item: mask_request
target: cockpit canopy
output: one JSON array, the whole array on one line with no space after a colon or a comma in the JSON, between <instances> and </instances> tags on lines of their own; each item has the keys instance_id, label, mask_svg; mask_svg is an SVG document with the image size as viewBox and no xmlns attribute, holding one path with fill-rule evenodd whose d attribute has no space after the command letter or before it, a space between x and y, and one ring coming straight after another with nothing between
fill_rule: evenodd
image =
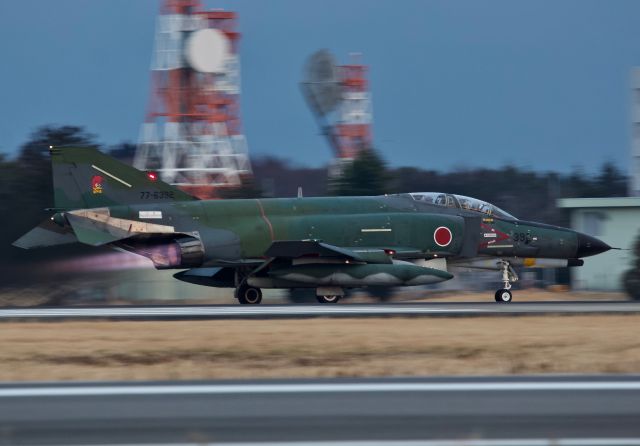
<instances>
[{"instance_id":1,"label":"cockpit canopy","mask_svg":"<svg viewBox=\"0 0 640 446\"><path fill-rule=\"evenodd\" d=\"M487 202L478 199L460 195L440 193L436 192L421 192L408 194L415 200L445 207L457 208L479 212L488 215L495 215L496 217L516 220L516 217L497 207Z\"/></svg>"}]
</instances>

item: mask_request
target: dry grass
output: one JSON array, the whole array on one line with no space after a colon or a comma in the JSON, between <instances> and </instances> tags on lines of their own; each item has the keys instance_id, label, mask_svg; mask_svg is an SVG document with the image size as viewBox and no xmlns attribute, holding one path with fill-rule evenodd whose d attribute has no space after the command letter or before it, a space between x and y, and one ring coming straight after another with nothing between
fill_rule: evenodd
<instances>
[{"instance_id":1,"label":"dry grass","mask_svg":"<svg viewBox=\"0 0 640 446\"><path fill-rule=\"evenodd\" d=\"M0 325L0 381L50 380L138 380L232 378L444 375L551 373L640 373L640 341L638 327L640 316L546 316L470 318L311 319L305 320L138 322L4 323Z\"/></svg>"}]
</instances>

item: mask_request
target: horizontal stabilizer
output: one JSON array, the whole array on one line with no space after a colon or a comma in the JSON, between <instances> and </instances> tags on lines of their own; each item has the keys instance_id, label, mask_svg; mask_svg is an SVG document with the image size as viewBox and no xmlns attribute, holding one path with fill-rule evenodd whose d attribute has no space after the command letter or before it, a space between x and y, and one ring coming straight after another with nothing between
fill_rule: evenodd
<instances>
[{"instance_id":1,"label":"horizontal stabilizer","mask_svg":"<svg viewBox=\"0 0 640 446\"><path fill-rule=\"evenodd\" d=\"M63 228L55 223L51 219L47 219L15 241L12 245L19 248L26 249L61 245L73 243L78 241L73 232L67 228Z\"/></svg>"},{"instance_id":2,"label":"horizontal stabilizer","mask_svg":"<svg viewBox=\"0 0 640 446\"><path fill-rule=\"evenodd\" d=\"M98 246L129 238L134 236L141 235L175 234L174 227L111 217L107 208L103 209L70 211L72 212L65 213L67 220L73 229L78 240L82 243L94 246Z\"/></svg>"}]
</instances>

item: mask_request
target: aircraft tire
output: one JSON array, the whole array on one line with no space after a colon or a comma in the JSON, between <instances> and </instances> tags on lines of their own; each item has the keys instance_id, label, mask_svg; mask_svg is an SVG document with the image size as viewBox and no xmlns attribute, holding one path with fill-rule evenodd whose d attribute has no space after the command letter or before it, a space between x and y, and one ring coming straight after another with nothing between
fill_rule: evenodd
<instances>
[{"instance_id":1,"label":"aircraft tire","mask_svg":"<svg viewBox=\"0 0 640 446\"><path fill-rule=\"evenodd\" d=\"M512 293L507 289L499 289L495 294L495 301L501 303L510 303L512 300Z\"/></svg>"},{"instance_id":2,"label":"aircraft tire","mask_svg":"<svg viewBox=\"0 0 640 446\"><path fill-rule=\"evenodd\" d=\"M324 296L316 296L318 302L320 303L329 304L333 304L338 303L341 297L342 296L336 295L328 295Z\"/></svg>"},{"instance_id":3,"label":"aircraft tire","mask_svg":"<svg viewBox=\"0 0 640 446\"><path fill-rule=\"evenodd\" d=\"M238 300L240 304L252 305L256 305L261 303L262 297L262 291L258 288L247 286L241 286L235 290L235 295Z\"/></svg>"}]
</instances>

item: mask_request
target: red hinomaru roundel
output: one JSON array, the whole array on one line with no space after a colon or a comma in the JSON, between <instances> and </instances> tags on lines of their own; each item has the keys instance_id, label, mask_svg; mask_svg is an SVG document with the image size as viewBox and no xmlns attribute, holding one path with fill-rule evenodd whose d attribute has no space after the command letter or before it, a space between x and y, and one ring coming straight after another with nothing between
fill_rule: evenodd
<instances>
[{"instance_id":1,"label":"red hinomaru roundel","mask_svg":"<svg viewBox=\"0 0 640 446\"><path fill-rule=\"evenodd\" d=\"M447 246L451 243L452 239L452 233L450 229L444 226L439 226L441 227L436 228L434 232L434 240L437 245L443 247Z\"/></svg>"}]
</instances>

